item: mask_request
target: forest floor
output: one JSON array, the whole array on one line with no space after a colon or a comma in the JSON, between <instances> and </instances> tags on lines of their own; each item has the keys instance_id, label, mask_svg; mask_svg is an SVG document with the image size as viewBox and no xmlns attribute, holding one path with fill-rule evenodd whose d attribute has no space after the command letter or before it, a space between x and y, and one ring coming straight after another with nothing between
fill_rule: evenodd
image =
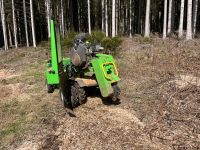
<instances>
[{"instance_id":1,"label":"forest floor","mask_svg":"<svg viewBox=\"0 0 200 150\"><path fill-rule=\"evenodd\" d=\"M149 39L139 38L125 39L121 47L122 49L116 57L117 64L121 78L120 87L122 92L121 97L121 104L117 105L108 105L104 104L98 94L89 95L87 103L78 107L74 111L76 117L70 117L60 103L57 90L54 94L47 94L45 87L45 61L47 60L49 51L43 47L24 49L10 50L7 52L0 52L0 149L34 150L39 149L110 149L156 149L160 150L169 149L200 149L200 40L186 41L180 41L173 39L168 39L164 41L158 38Z\"/></svg>"}]
</instances>

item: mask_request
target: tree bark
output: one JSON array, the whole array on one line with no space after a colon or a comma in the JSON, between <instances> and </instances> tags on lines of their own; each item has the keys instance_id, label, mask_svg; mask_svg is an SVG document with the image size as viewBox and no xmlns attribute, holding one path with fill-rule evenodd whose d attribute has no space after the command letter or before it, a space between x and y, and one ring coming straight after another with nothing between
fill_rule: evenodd
<instances>
[{"instance_id":1,"label":"tree bark","mask_svg":"<svg viewBox=\"0 0 200 150\"><path fill-rule=\"evenodd\" d=\"M130 23L129 28L130 32L129 37L132 38L132 0L130 0Z\"/></svg>"},{"instance_id":2,"label":"tree bark","mask_svg":"<svg viewBox=\"0 0 200 150\"><path fill-rule=\"evenodd\" d=\"M107 0L105 0L105 19L106 33L107 38L108 36L108 4Z\"/></svg>"},{"instance_id":3,"label":"tree bark","mask_svg":"<svg viewBox=\"0 0 200 150\"><path fill-rule=\"evenodd\" d=\"M7 33L6 28L5 14L4 7L4 0L1 0L1 19L3 31L4 41L4 46L6 52L8 49Z\"/></svg>"},{"instance_id":4,"label":"tree bark","mask_svg":"<svg viewBox=\"0 0 200 150\"><path fill-rule=\"evenodd\" d=\"M116 36L115 29L116 25L115 27L115 10L116 12L115 7L115 0L112 0L112 37L115 37Z\"/></svg>"},{"instance_id":5,"label":"tree bark","mask_svg":"<svg viewBox=\"0 0 200 150\"><path fill-rule=\"evenodd\" d=\"M18 44L17 33L17 27L16 22L15 11L14 0L12 0L12 12L13 22L14 34L15 48L18 48Z\"/></svg>"},{"instance_id":6,"label":"tree bark","mask_svg":"<svg viewBox=\"0 0 200 150\"><path fill-rule=\"evenodd\" d=\"M45 2L46 10L46 14L47 24L48 38L50 38L50 0L46 0Z\"/></svg>"},{"instance_id":7,"label":"tree bark","mask_svg":"<svg viewBox=\"0 0 200 150\"><path fill-rule=\"evenodd\" d=\"M26 44L28 48L29 46L29 38L28 31L27 22L26 9L26 2L27 1L23 0L23 4L24 18L25 31L26 37Z\"/></svg>"},{"instance_id":8,"label":"tree bark","mask_svg":"<svg viewBox=\"0 0 200 150\"><path fill-rule=\"evenodd\" d=\"M188 0L188 4L187 19L187 29L186 36L186 40L188 40L192 39L192 0Z\"/></svg>"},{"instance_id":9,"label":"tree bark","mask_svg":"<svg viewBox=\"0 0 200 150\"><path fill-rule=\"evenodd\" d=\"M167 38L166 37L167 25L167 0L165 0L164 3L164 15L163 28L163 39Z\"/></svg>"},{"instance_id":10,"label":"tree bark","mask_svg":"<svg viewBox=\"0 0 200 150\"><path fill-rule=\"evenodd\" d=\"M146 3L146 11L145 24L145 37L149 37L150 33L150 21L149 23L150 15L150 0L147 0Z\"/></svg>"},{"instance_id":11,"label":"tree bark","mask_svg":"<svg viewBox=\"0 0 200 150\"><path fill-rule=\"evenodd\" d=\"M179 30L179 38L182 38L183 34L183 27L184 13L184 8L185 0L181 0L181 6L180 17Z\"/></svg>"},{"instance_id":12,"label":"tree bark","mask_svg":"<svg viewBox=\"0 0 200 150\"><path fill-rule=\"evenodd\" d=\"M170 34L171 32L171 28L172 24L171 26L172 22L172 0L169 0L169 6L168 19L168 29L167 33Z\"/></svg>"},{"instance_id":13,"label":"tree bark","mask_svg":"<svg viewBox=\"0 0 200 150\"><path fill-rule=\"evenodd\" d=\"M31 21L32 34L33 46L35 48L36 48L36 44L35 33L35 28L34 21L33 8L33 4L32 0L30 0L30 7Z\"/></svg>"},{"instance_id":14,"label":"tree bark","mask_svg":"<svg viewBox=\"0 0 200 150\"><path fill-rule=\"evenodd\" d=\"M105 20L104 15L105 17L104 12L105 12L104 9L105 11L104 4L104 0L102 0L102 31L104 31L104 18Z\"/></svg>"},{"instance_id":15,"label":"tree bark","mask_svg":"<svg viewBox=\"0 0 200 150\"><path fill-rule=\"evenodd\" d=\"M195 36L196 32L197 18L198 4L198 0L194 0L194 10L193 19L194 17L193 22L193 36Z\"/></svg>"},{"instance_id":16,"label":"tree bark","mask_svg":"<svg viewBox=\"0 0 200 150\"><path fill-rule=\"evenodd\" d=\"M63 4L63 0L61 0L61 20L62 34L63 39L65 35L64 19L64 15ZM79 9L79 8L78 7L78 9ZM79 24L79 26L80 26L80 25Z\"/></svg>"},{"instance_id":17,"label":"tree bark","mask_svg":"<svg viewBox=\"0 0 200 150\"><path fill-rule=\"evenodd\" d=\"M8 29L9 37L9 42L11 48L13 46L12 39L11 28L9 24L8 25Z\"/></svg>"},{"instance_id":18,"label":"tree bark","mask_svg":"<svg viewBox=\"0 0 200 150\"><path fill-rule=\"evenodd\" d=\"M88 0L88 29L90 35L91 33L91 25L90 12L90 0Z\"/></svg>"}]
</instances>

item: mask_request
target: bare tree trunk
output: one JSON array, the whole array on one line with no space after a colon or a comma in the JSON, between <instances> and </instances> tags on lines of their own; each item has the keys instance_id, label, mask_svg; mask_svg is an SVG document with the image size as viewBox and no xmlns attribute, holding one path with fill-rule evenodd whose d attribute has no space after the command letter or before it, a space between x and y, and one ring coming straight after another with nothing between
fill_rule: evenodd
<instances>
[{"instance_id":1,"label":"bare tree trunk","mask_svg":"<svg viewBox=\"0 0 200 150\"><path fill-rule=\"evenodd\" d=\"M194 0L194 10L193 19L194 17L193 22L193 36L195 36L196 32L197 18L198 4L198 0Z\"/></svg>"},{"instance_id":2,"label":"bare tree trunk","mask_svg":"<svg viewBox=\"0 0 200 150\"><path fill-rule=\"evenodd\" d=\"M9 24L8 23L8 27L9 37L9 42L11 48L13 45L12 40L11 29Z\"/></svg>"},{"instance_id":3,"label":"bare tree trunk","mask_svg":"<svg viewBox=\"0 0 200 150\"><path fill-rule=\"evenodd\" d=\"M172 22L172 0L169 0L169 6L168 19L168 29L167 33L170 34L171 32L171 28L172 24L171 26Z\"/></svg>"},{"instance_id":4,"label":"bare tree trunk","mask_svg":"<svg viewBox=\"0 0 200 150\"><path fill-rule=\"evenodd\" d=\"M147 0L146 3L146 12L145 25L145 37L149 37L150 33L150 21L149 23L150 15L150 0Z\"/></svg>"},{"instance_id":5,"label":"bare tree trunk","mask_svg":"<svg viewBox=\"0 0 200 150\"><path fill-rule=\"evenodd\" d=\"M164 3L164 16L163 29L163 39L167 38L166 37L167 25L167 0L165 0Z\"/></svg>"},{"instance_id":6,"label":"bare tree trunk","mask_svg":"<svg viewBox=\"0 0 200 150\"><path fill-rule=\"evenodd\" d=\"M88 26L89 34L91 34L91 25L90 12L90 0L88 0Z\"/></svg>"},{"instance_id":7,"label":"bare tree trunk","mask_svg":"<svg viewBox=\"0 0 200 150\"><path fill-rule=\"evenodd\" d=\"M14 34L15 48L18 48L18 44L17 33L17 29L16 22L15 11L14 0L12 0L12 10L13 22Z\"/></svg>"},{"instance_id":8,"label":"bare tree trunk","mask_svg":"<svg viewBox=\"0 0 200 150\"><path fill-rule=\"evenodd\" d=\"M102 31L104 31L104 21L105 17L104 19L104 11L105 13L104 9L105 11L104 4L104 0L102 0Z\"/></svg>"},{"instance_id":9,"label":"bare tree trunk","mask_svg":"<svg viewBox=\"0 0 200 150\"><path fill-rule=\"evenodd\" d=\"M48 34L48 38L50 38L50 0L46 0L45 2L46 10L46 14L47 24L48 30L47 28Z\"/></svg>"},{"instance_id":10,"label":"bare tree trunk","mask_svg":"<svg viewBox=\"0 0 200 150\"><path fill-rule=\"evenodd\" d=\"M65 33L64 20L64 15L63 4L63 0L61 0L61 20L62 32L62 36L64 39ZM79 9L79 8L78 7L78 9ZM80 21L80 20L79 19L79 21ZM80 25L79 24L79 26L80 26Z\"/></svg>"},{"instance_id":11,"label":"bare tree trunk","mask_svg":"<svg viewBox=\"0 0 200 150\"><path fill-rule=\"evenodd\" d=\"M130 32L129 37L132 38L132 0L130 0L130 23L129 28Z\"/></svg>"},{"instance_id":12,"label":"bare tree trunk","mask_svg":"<svg viewBox=\"0 0 200 150\"><path fill-rule=\"evenodd\" d=\"M107 0L105 0L105 19L106 33L107 38L108 36L108 5Z\"/></svg>"},{"instance_id":13,"label":"bare tree trunk","mask_svg":"<svg viewBox=\"0 0 200 150\"><path fill-rule=\"evenodd\" d=\"M27 1L23 0L23 4L24 18L25 31L26 37L26 44L28 48L29 46L29 38L28 31L27 22L26 9L26 2Z\"/></svg>"},{"instance_id":14,"label":"bare tree trunk","mask_svg":"<svg viewBox=\"0 0 200 150\"><path fill-rule=\"evenodd\" d=\"M118 25L119 11L120 11L119 8L119 0L117 0L116 5L116 20L115 18L116 22L116 26L115 24L116 28L115 26L116 30L116 37L118 34Z\"/></svg>"},{"instance_id":15,"label":"bare tree trunk","mask_svg":"<svg viewBox=\"0 0 200 150\"><path fill-rule=\"evenodd\" d=\"M184 13L184 8L185 0L181 0L181 6L180 17L179 30L179 38L182 38L183 34L183 27Z\"/></svg>"},{"instance_id":16,"label":"bare tree trunk","mask_svg":"<svg viewBox=\"0 0 200 150\"><path fill-rule=\"evenodd\" d=\"M80 1L77 0L78 8L78 29L80 33L81 31L81 19L80 6Z\"/></svg>"},{"instance_id":17,"label":"bare tree trunk","mask_svg":"<svg viewBox=\"0 0 200 150\"><path fill-rule=\"evenodd\" d=\"M186 40L188 40L192 39L192 0L188 0L188 5L187 20L187 29L186 36Z\"/></svg>"},{"instance_id":18,"label":"bare tree trunk","mask_svg":"<svg viewBox=\"0 0 200 150\"><path fill-rule=\"evenodd\" d=\"M115 7L115 0L112 0L112 37L115 37L116 36L115 29L115 10L116 12Z\"/></svg>"},{"instance_id":19,"label":"bare tree trunk","mask_svg":"<svg viewBox=\"0 0 200 150\"><path fill-rule=\"evenodd\" d=\"M4 41L4 47L6 52L8 49L7 33L6 28L5 14L4 9L4 2L5 1L1 0L1 19L3 31Z\"/></svg>"},{"instance_id":20,"label":"bare tree trunk","mask_svg":"<svg viewBox=\"0 0 200 150\"><path fill-rule=\"evenodd\" d=\"M31 20L32 32L33 46L34 47L36 47L36 43L35 34L35 29L34 20L33 9L33 5L32 0L30 0L30 8Z\"/></svg>"}]
</instances>

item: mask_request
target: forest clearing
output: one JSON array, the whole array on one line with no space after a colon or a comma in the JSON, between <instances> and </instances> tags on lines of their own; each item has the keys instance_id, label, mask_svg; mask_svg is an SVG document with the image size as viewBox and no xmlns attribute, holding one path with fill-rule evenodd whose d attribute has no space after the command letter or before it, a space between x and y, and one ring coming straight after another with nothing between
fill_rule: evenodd
<instances>
[{"instance_id":1,"label":"forest clearing","mask_svg":"<svg viewBox=\"0 0 200 150\"><path fill-rule=\"evenodd\" d=\"M124 38L121 47L121 51L115 57L121 78L120 87L122 92L120 105L111 105L103 102L97 93L88 93L89 98L86 104L80 106L74 110L75 117L70 117L60 103L58 93L48 94L45 89L45 61L48 57L49 50L48 46L39 46L35 49L31 48L22 48L9 50L8 52L0 52L0 114L1 118L0 123L0 149L16 149L20 150L35 149L160 149L199 149L200 147L200 79L200 58L199 60L200 50L199 39L188 41L181 41L171 38L164 40L157 38L153 38L148 41L141 37Z\"/></svg>"},{"instance_id":2,"label":"forest clearing","mask_svg":"<svg viewBox=\"0 0 200 150\"><path fill-rule=\"evenodd\" d=\"M200 37L200 13L199 0L0 0L0 150L61 150L65 149L74 150L101 149L113 150L134 149L139 150L143 149L158 150L200 150ZM94 90L84 90L90 86L78 84L82 80L89 81ZM75 38L78 33L87 34L89 39L83 37ZM104 99L112 97L113 102L118 102L114 104ZM64 108L63 104L70 105L75 109ZM61 51L65 54L66 58L62 58ZM120 103L117 98L120 94ZM50 94L55 89L60 89ZM76 108L77 104L82 104Z\"/></svg>"}]
</instances>

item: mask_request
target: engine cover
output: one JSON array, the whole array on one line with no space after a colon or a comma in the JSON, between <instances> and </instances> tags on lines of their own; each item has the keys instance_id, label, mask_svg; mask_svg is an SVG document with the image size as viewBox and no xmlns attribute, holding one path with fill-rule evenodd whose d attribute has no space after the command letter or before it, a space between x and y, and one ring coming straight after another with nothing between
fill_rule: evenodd
<instances>
[{"instance_id":1,"label":"engine cover","mask_svg":"<svg viewBox=\"0 0 200 150\"><path fill-rule=\"evenodd\" d=\"M87 60L87 55L86 57L87 51L87 47L83 44L79 44L77 47L77 49L73 48L71 52L71 58L73 65L82 67L86 64Z\"/></svg>"}]
</instances>

